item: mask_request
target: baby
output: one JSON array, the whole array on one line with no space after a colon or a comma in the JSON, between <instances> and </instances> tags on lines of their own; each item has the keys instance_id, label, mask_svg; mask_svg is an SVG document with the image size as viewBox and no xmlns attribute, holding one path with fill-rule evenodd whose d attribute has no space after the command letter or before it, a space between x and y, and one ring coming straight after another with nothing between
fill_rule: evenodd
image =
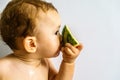
<instances>
[{"instance_id":1,"label":"baby","mask_svg":"<svg viewBox=\"0 0 120 80\"><path fill-rule=\"evenodd\" d=\"M65 46L61 46L61 42L62 42L61 36L59 32L60 24L61 26L60 16L58 13L57 9L50 3L40 0L13 0L8 3L1 16L0 24L1 36L3 40L13 51L14 52L9 55L5 57L0 59L0 80L72 80L74 72L75 60L79 54L82 49L82 45L80 44L77 46L73 46L69 43L66 43ZM62 52L63 56L63 58L59 71L56 70L53 65L50 61L49 59L53 57L57 57L58 56L60 51Z\"/></svg>"}]
</instances>

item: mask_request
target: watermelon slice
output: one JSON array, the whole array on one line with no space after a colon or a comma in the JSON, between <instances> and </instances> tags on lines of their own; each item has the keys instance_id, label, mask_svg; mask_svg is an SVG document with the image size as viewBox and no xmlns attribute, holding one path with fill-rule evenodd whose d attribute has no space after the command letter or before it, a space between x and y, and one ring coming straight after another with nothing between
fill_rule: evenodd
<instances>
[{"instance_id":1,"label":"watermelon slice","mask_svg":"<svg viewBox=\"0 0 120 80\"><path fill-rule=\"evenodd\" d=\"M77 46L79 43L75 37L73 35L70 30L68 26L65 25L62 31L62 38L63 46L67 43L69 43L73 45L73 46Z\"/></svg>"}]
</instances>

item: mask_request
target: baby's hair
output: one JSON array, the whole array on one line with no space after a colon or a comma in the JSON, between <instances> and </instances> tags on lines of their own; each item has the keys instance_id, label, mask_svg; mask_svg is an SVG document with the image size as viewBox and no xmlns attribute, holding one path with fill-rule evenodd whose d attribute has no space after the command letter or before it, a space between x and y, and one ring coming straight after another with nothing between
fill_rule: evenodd
<instances>
[{"instance_id":1,"label":"baby's hair","mask_svg":"<svg viewBox=\"0 0 120 80\"><path fill-rule=\"evenodd\" d=\"M27 36L34 36L34 30L36 25L35 22L35 18L36 18L38 14L38 10L39 11L47 12L49 10L53 10L57 11L57 9L50 3L46 2L43 0L13 0L9 2L6 7L3 11L1 17L0 24L0 28L1 36L4 42L6 42L6 43L10 48L14 50L14 49L18 49L16 43L16 39L20 37L24 37L25 38Z\"/></svg>"}]
</instances>

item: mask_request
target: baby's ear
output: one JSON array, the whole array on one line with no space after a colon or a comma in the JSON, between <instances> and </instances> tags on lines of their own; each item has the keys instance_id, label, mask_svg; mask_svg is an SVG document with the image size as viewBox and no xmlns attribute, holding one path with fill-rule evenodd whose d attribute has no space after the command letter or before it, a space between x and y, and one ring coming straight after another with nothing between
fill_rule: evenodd
<instances>
[{"instance_id":1,"label":"baby's ear","mask_svg":"<svg viewBox=\"0 0 120 80\"><path fill-rule=\"evenodd\" d=\"M23 43L24 47L27 52L32 53L36 52L37 47L36 42L36 38L34 37L28 36L24 39Z\"/></svg>"}]
</instances>

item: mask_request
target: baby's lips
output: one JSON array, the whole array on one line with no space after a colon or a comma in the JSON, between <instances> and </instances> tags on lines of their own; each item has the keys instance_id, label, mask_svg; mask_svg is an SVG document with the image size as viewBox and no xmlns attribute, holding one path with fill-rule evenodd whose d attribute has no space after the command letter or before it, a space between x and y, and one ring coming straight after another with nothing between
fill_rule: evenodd
<instances>
[{"instance_id":1,"label":"baby's lips","mask_svg":"<svg viewBox=\"0 0 120 80\"><path fill-rule=\"evenodd\" d=\"M64 48L62 46L61 50L63 53Z\"/></svg>"},{"instance_id":2,"label":"baby's lips","mask_svg":"<svg viewBox=\"0 0 120 80\"><path fill-rule=\"evenodd\" d=\"M61 39L60 44L62 48L64 46L64 42L62 38Z\"/></svg>"}]
</instances>

